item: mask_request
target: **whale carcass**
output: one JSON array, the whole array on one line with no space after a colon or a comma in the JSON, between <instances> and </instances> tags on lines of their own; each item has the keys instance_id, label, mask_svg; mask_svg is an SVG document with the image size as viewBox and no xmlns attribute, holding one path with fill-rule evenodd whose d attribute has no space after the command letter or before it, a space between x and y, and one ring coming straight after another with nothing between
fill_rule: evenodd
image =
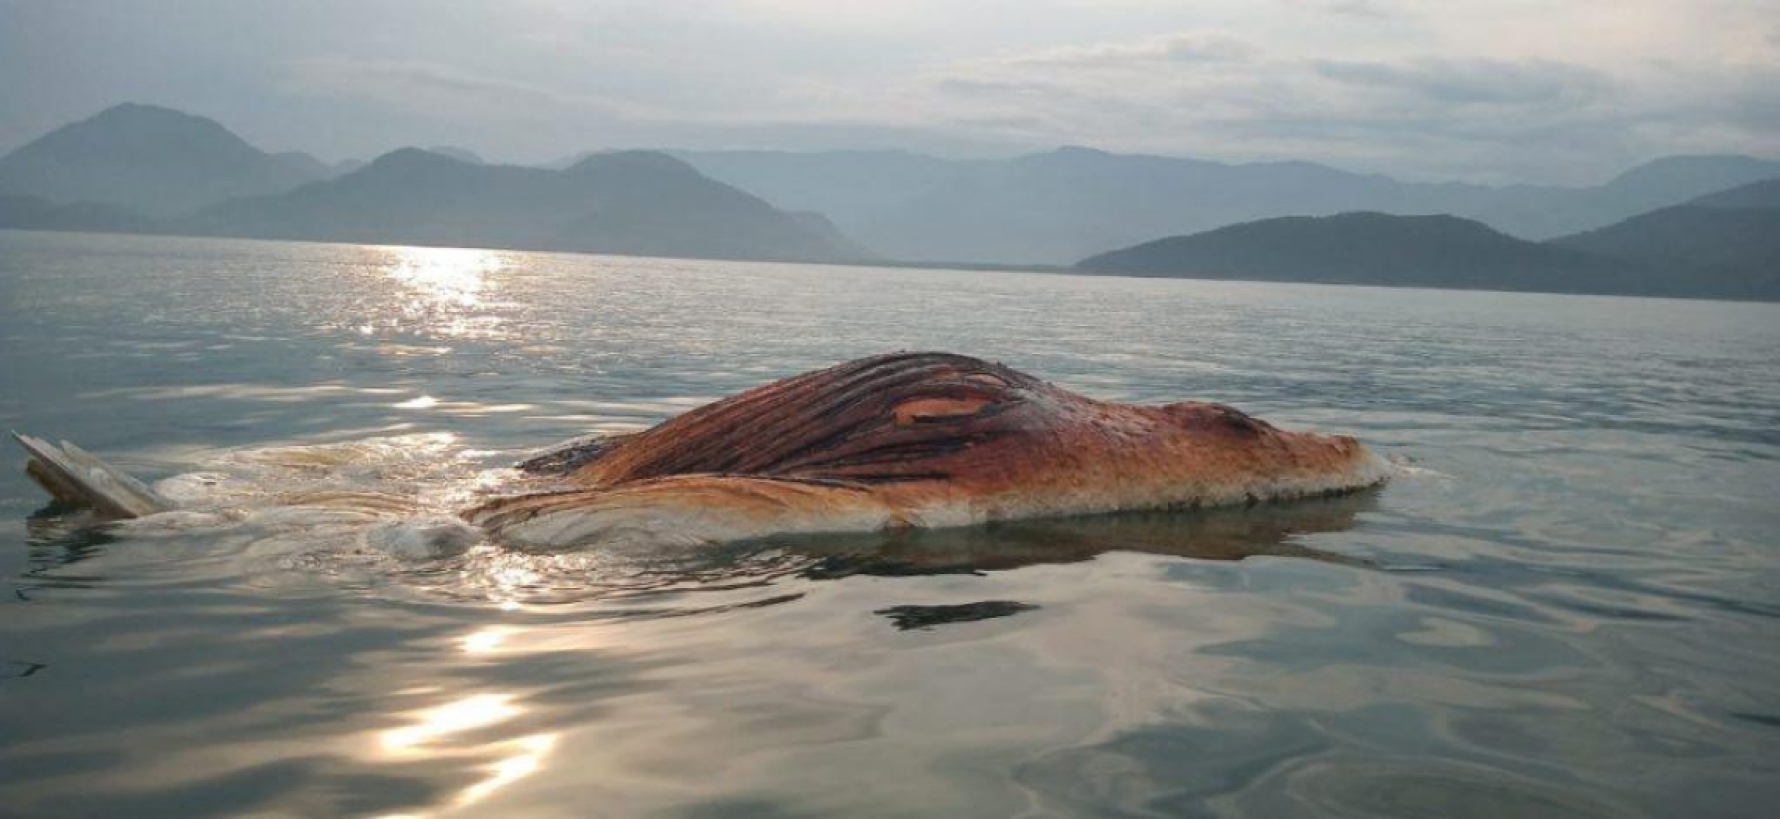
<instances>
[{"instance_id":1,"label":"whale carcass","mask_svg":"<svg viewBox=\"0 0 1780 819\"><path fill-rule=\"evenodd\" d=\"M524 477L503 494L462 510L461 516L497 542L521 550L551 550L610 544L643 546L732 542L776 535L876 531L971 525L1025 519L1244 504L1347 492L1383 483L1392 469L1353 437L1283 430L1225 405L1187 401L1153 406L1090 399L1003 365L947 353L901 353L860 359L770 383L720 400L633 434L580 439L552 448L518 465ZM136 517L171 508L149 488L77 448L20 436L31 457L27 471L55 496L114 517Z\"/></svg>"},{"instance_id":2,"label":"whale carcass","mask_svg":"<svg viewBox=\"0 0 1780 819\"><path fill-rule=\"evenodd\" d=\"M1253 503L1350 491L1381 483L1391 471L1385 462L1352 437L1286 431L1222 404L1193 402L1138 406L1090 399L1000 364L944 353L903 353L866 358L770 383L685 413L642 432L563 447L521 465L553 486L547 491L491 500L464 514L503 542L526 548L556 548L598 541L676 539L719 543L782 534L960 526L1007 520Z\"/></svg>"}]
</instances>

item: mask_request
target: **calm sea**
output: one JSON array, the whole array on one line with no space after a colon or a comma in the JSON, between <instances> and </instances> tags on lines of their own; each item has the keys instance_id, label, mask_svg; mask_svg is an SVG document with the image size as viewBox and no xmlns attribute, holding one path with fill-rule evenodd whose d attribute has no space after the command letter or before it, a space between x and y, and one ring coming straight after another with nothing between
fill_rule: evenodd
<instances>
[{"instance_id":1,"label":"calm sea","mask_svg":"<svg viewBox=\"0 0 1780 819\"><path fill-rule=\"evenodd\" d=\"M176 486L236 509L235 517L99 530L45 503L9 457L0 481L0 814L59 816L347 815L666 816L1738 816L1771 815L1780 797L1780 313L1774 305L713 262L457 250L0 232L0 426L77 442L151 479L205 472ZM751 385L868 353L943 349L999 360L1093 396L1132 401L1219 399L1283 425L1354 433L1406 467L1384 490L1337 500L1194 514L1135 516L921 535L894 543L842 538L760 544L693 555L512 555L485 544L442 558L392 546L385 498L449 512L526 449L592 430L632 430Z\"/></svg>"}]
</instances>

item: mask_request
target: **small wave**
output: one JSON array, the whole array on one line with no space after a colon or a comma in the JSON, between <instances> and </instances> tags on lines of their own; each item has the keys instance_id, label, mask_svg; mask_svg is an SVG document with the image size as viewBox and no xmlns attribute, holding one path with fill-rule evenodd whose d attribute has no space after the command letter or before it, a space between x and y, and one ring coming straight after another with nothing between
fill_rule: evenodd
<instances>
[{"instance_id":1,"label":"small wave","mask_svg":"<svg viewBox=\"0 0 1780 819\"><path fill-rule=\"evenodd\" d=\"M1392 472L1394 478L1415 479L1429 479L1443 481L1450 481L1455 480L1453 476L1425 466L1419 466L1411 456L1401 453L1391 453L1384 458Z\"/></svg>"}]
</instances>

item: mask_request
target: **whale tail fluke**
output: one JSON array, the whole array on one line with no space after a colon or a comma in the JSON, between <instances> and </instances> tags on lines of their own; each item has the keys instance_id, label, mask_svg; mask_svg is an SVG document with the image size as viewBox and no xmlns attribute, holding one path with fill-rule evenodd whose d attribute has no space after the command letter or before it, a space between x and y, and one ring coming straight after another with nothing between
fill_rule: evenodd
<instances>
[{"instance_id":1,"label":"whale tail fluke","mask_svg":"<svg viewBox=\"0 0 1780 819\"><path fill-rule=\"evenodd\" d=\"M66 441L59 446L40 439L13 432L12 436L28 454L26 474L54 498L69 504L92 508L101 515L117 518L134 518L171 510L174 505L140 481Z\"/></svg>"}]
</instances>

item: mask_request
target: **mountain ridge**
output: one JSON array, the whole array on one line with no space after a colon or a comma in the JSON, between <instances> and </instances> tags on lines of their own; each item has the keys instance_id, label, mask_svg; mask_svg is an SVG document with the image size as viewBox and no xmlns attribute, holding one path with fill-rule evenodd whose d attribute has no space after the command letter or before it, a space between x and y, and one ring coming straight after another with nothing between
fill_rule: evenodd
<instances>
[{"instance_id":1,"label":"mountain ridge","mask_svg":"<svg viewBox=\"0 0 1780 819\"><path fill-rule=\"evenodd\" d=\"M38 197L56 204L89 203L124 206L150 217L175 216L235 197L279 192L322 177L327 166L301 152L268 153L254 147L214 120L159 106L126 102L56 129L0 158L0 192Z\"/></svg>"},{"instance_id":2,"label":"mountain ridge","mask_svg":"<svg viewBox=\"0 0 1780 819\"><path fill-rule=\"evenodd\" d=\"M1546 242L1529 242L1501 233L1479 222L1449 215L1406 216L1362 211L1315 217L1276 217L1156 240L1085 258L1075 266L1083 272L1144 276L1610 295L1780 300L1780 240L1767 240L1769 267L1741 263L1745 256L1721 252L1726 231L1713 232L1688 224L1675 225L1670 211L1706 213L1709 228L1729 222L1736 237L1780 236L1780 211L1717 210L1695 206L1675 206L1639 216L1608 228ZM1662 248L1685 248L1665 256ZM1651 219L1668 230L1652 230Z\"/></svg>"},{"instance_id":3,"label":"mountain ridge","mask_svg":"<svg viewBox=\"0 0 1780 819\"><path fill-rule=\"evenodd\" d=\"M1684 204L1706 207L1727 208L1755 208L1780 209L1780 178L1759 181L1719 191L1690 200Z\"/></svg>"},{"instance_id":4,"label":"mountain ridge","mask_svg":"<svg viewBox=\"0 0 1780 819\"><path fill-rule=\"evenodd\" d=\"M1692 287L1729 297L1780 300L1780 202L1768 204L1780 195L1780 181L1743 186L1638 215L1604 227L1554 239L1551 244L1670 271L1685 277Z\"/></svg>"},{"instance_id":5,"label":"mountain ridge","mask_svg":"<svg viewBox=\"0 0 1780 819\"><path fill-rule=\"evenodd\" d=\"M1264 222L1303 227L1326 217L1383 243L1441 240L1469 250L1423 261L1454 266L1455 286L1484 286L1463 277L1465 265L1508 258L1562 272L1558 285L1657 294L1690 287L1764 294L1772 265L1764 216L1714 212L1780 206L1780 162L1735 155L1681 155L1652 160L1593 187L1406 182L1300 160L1230 163L1068 146L1004 159L944 159L906 151L605 151L577 153L552 169L488 163L460 147L398 148L367 162L324 163L300 150L266 154L213 120L155 106L125 103L55 130L0 159L0 225L27 228L241 236L803 261L880 261L887 247L904 263L1010 267L1096 261L1140 248ZM1505 233L1502 222L1551 227L1582 223L1590 229L1554 234L1544 246ZM1691 270L1692 285L1660 280L1650 266ZM1404 273L1375 263L1371 273L1354 267L1354 281ZM1598 267L1610 259L1632 277L1603 281ZM1352 214L1403 217L1404 222L1356 224ZM1526 289L1525 271L1501 270L1512 287ZM1458 221L1416 221L1418 214L1453 213ZM1296 274L1324 281L1340 268ZM1554 252L1585 253L1588 263Z\"/></svg>"},{"instance_id":6,"label":"mountain ridge","mask_svg":"<svg viewBox=\"0 0 1780 819\"><path fill-rule=\"evenodd\" d=\"M852 260L854 252L751 195L703 176L688 165L663 154L639 151L596 155L562 171L506 165L475 164L410 146L388 152L357 170L332 179L310 183L287 193L233 200L198 213L177 225L182 230L208 235L260 238L593 252L635 255L819 261Z\"/></svg>"},{"instance_id":7,"label":"mountain ridge","mask_svg":"<svg viewBox=\"0 0 1780 819\"><path fill-rule=\"evenodd\" d=\"M719 180L735 183L778 205L825 212L846 233L881 254L901 259L996 264L1067 264L1088 255L1152 239L1277 216L1374 211L1406 215L1445 212L1477 220L1516 237L1541 240L1599 226L1758 178L1780 177L1780 162L1748 157L1712 155L1665 157L1637 166L1600 185L1574 188L1544 185L1487 186L1456 182L1410 182L1298 160L1240 163L1140 154L1120 154L1076 146L999 160L928 160L919 174L903 173L896 190L860 192L862 182L897 174L884 155L867 152L802 155L779 152L680 152L680 156Z\"/></svg>"}]
</instances>

